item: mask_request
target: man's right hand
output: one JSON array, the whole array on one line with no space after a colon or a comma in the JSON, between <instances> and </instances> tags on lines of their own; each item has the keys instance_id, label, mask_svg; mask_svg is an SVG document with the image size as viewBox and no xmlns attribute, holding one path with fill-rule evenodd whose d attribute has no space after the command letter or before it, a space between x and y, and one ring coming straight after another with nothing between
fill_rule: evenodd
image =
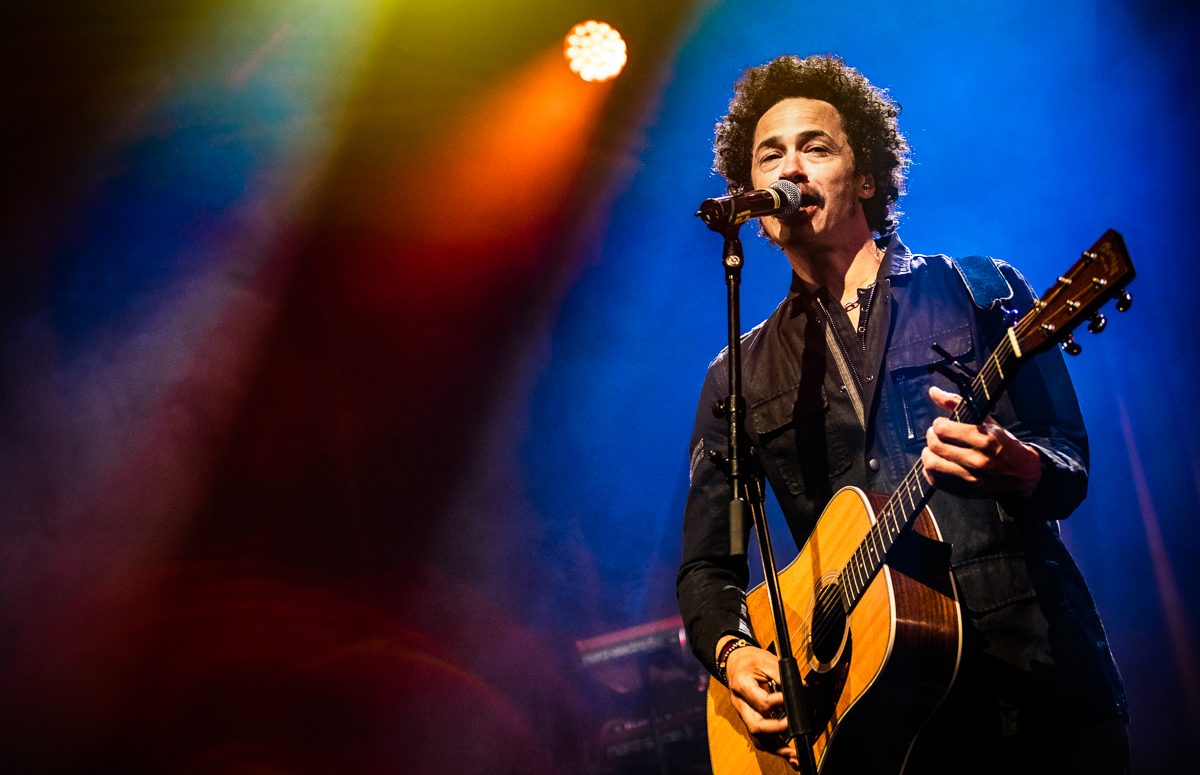
<instances>
[{"instance_id":1,"label":"man's right hand","mask_svg":"<svg viewBox=\"0 0 1200 775\"><path fill-rule=\"evenodd\" d=\"M778 657L765 650L751 646L737 649L729 654L726 664L726 677L731 691L733 704L745 724L756 747L762 750L785 758L793 769L799 770L800 764L796 749L786 744L788 727L784 712L784 697L777 688L780 684Z\"/></svg>"}]
</instances>

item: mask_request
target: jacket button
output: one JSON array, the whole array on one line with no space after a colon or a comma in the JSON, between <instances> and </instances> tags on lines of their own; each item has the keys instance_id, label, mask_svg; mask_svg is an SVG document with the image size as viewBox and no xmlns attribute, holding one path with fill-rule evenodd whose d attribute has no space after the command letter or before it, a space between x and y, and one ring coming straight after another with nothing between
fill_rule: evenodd
<instances>
[{"instance_id":1,"label":"jacket button","mask_svg":"<svg viewBox=\"0 0 1200 775\"><path fill-rule=\"evenodd\" d=\"M868 463L871 470L877 472L880 467L880 462L876 459L870 459Z\"/></svg>"}]
</instances>

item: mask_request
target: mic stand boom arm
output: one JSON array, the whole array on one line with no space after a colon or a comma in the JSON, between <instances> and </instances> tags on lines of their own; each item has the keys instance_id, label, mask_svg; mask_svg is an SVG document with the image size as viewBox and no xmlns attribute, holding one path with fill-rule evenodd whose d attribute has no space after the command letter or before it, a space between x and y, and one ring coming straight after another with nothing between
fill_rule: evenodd
<instances>
[{"instance_id":1,"label":"mic stand boom arm","mask_svg":"<svg viewBox=\"0 0 1200 775\"><path fill-rule=\"evenodd\" d=\"M728 458L722 461L718 452L712 451L710 459L723 469L731 488L729 515L731 557L745 555L747 542L745 524L752 518L757 533L776 633L781 681L790 738L800 758L801 770L806 775L817 775L811 745L811 720L797 661L793 653L781 597L768 528L762 505L762 488L743 451L745 402L741 392L740 323L740 282L744 256L739 234L742 220L735 217L728 220L704 218L708 227L724 236L723 259L727 291L729 349L728 366L729 396L713 408L715 413L724 414L728 422ZM752 493L753 503L747 496Z\"/></svg>"}]
</instances>

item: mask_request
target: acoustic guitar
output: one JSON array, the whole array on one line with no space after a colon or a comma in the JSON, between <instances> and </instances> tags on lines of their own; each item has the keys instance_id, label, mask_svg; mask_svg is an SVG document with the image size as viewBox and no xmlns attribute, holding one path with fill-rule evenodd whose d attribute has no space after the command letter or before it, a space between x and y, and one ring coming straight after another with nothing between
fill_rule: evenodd
<instances>
[{"instance_id":1,"label":"acoustic guitar","mask_svg":"<svg viewBox=\"0 0 1200 775\"><path fill-rule=\"evenodd\" d=\"M844 487L831 499L798 557L779 576L779 586L811 716L813 756L821 775L852 773L901 773L918 733L949 690L957 671L962 645L961 617L954 579L949 570L949 549L927 504L933 492L918 461L891 497ZM960 379L963 398L950 418L973 425L984 419L1024 361L1059 342L1070 355L1080 352L1070 332L1089 317L1089 330L1098 333L1107 324L1098 309L1114 296L1121 312L1132 302L1124 287L1136 276L1121 235L1111 229L1011 327L977 374ZM712 680L708 688L707 713L711 764L716 775L791 773L784 759L756 749L724 685ZM775 652L775 630L766 585L760 585L747 594L747 605L757 641Z\"/></svg>"}]
</instances>

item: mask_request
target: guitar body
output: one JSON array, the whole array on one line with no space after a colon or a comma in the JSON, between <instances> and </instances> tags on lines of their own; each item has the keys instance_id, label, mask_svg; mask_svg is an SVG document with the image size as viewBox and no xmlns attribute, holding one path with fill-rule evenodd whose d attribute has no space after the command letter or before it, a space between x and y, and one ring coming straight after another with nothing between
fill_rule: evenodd
<instances>
[{"instance_id":1,"label":"guitar body","mask_svg":"<svg viewBox=\"0 0 1200 775\"><path fill-rule=\"evenodd\" d=\"M825 600L835 600L837 577L867 535L886 496L845 487L830 501L798 558L779 574L781 595L813 722L812 749L820 774L901 773L915 738L948 691L958 668L962 641L959 603L948 567L949 551L928 508L924 509L888 555L888 561L866 588L853 611L830 630L827 617L815 638L811 635L815 607L821 605L818 593L825 588ZM708 687L708 732L713 770L721 775L791 772L783 759L757 750L732 703L730 690L713 680ZM766 587L762 584L747 594L747 603L756 638L764 647L774 651L775 631Z\"/></svg>"}]
</instances>

